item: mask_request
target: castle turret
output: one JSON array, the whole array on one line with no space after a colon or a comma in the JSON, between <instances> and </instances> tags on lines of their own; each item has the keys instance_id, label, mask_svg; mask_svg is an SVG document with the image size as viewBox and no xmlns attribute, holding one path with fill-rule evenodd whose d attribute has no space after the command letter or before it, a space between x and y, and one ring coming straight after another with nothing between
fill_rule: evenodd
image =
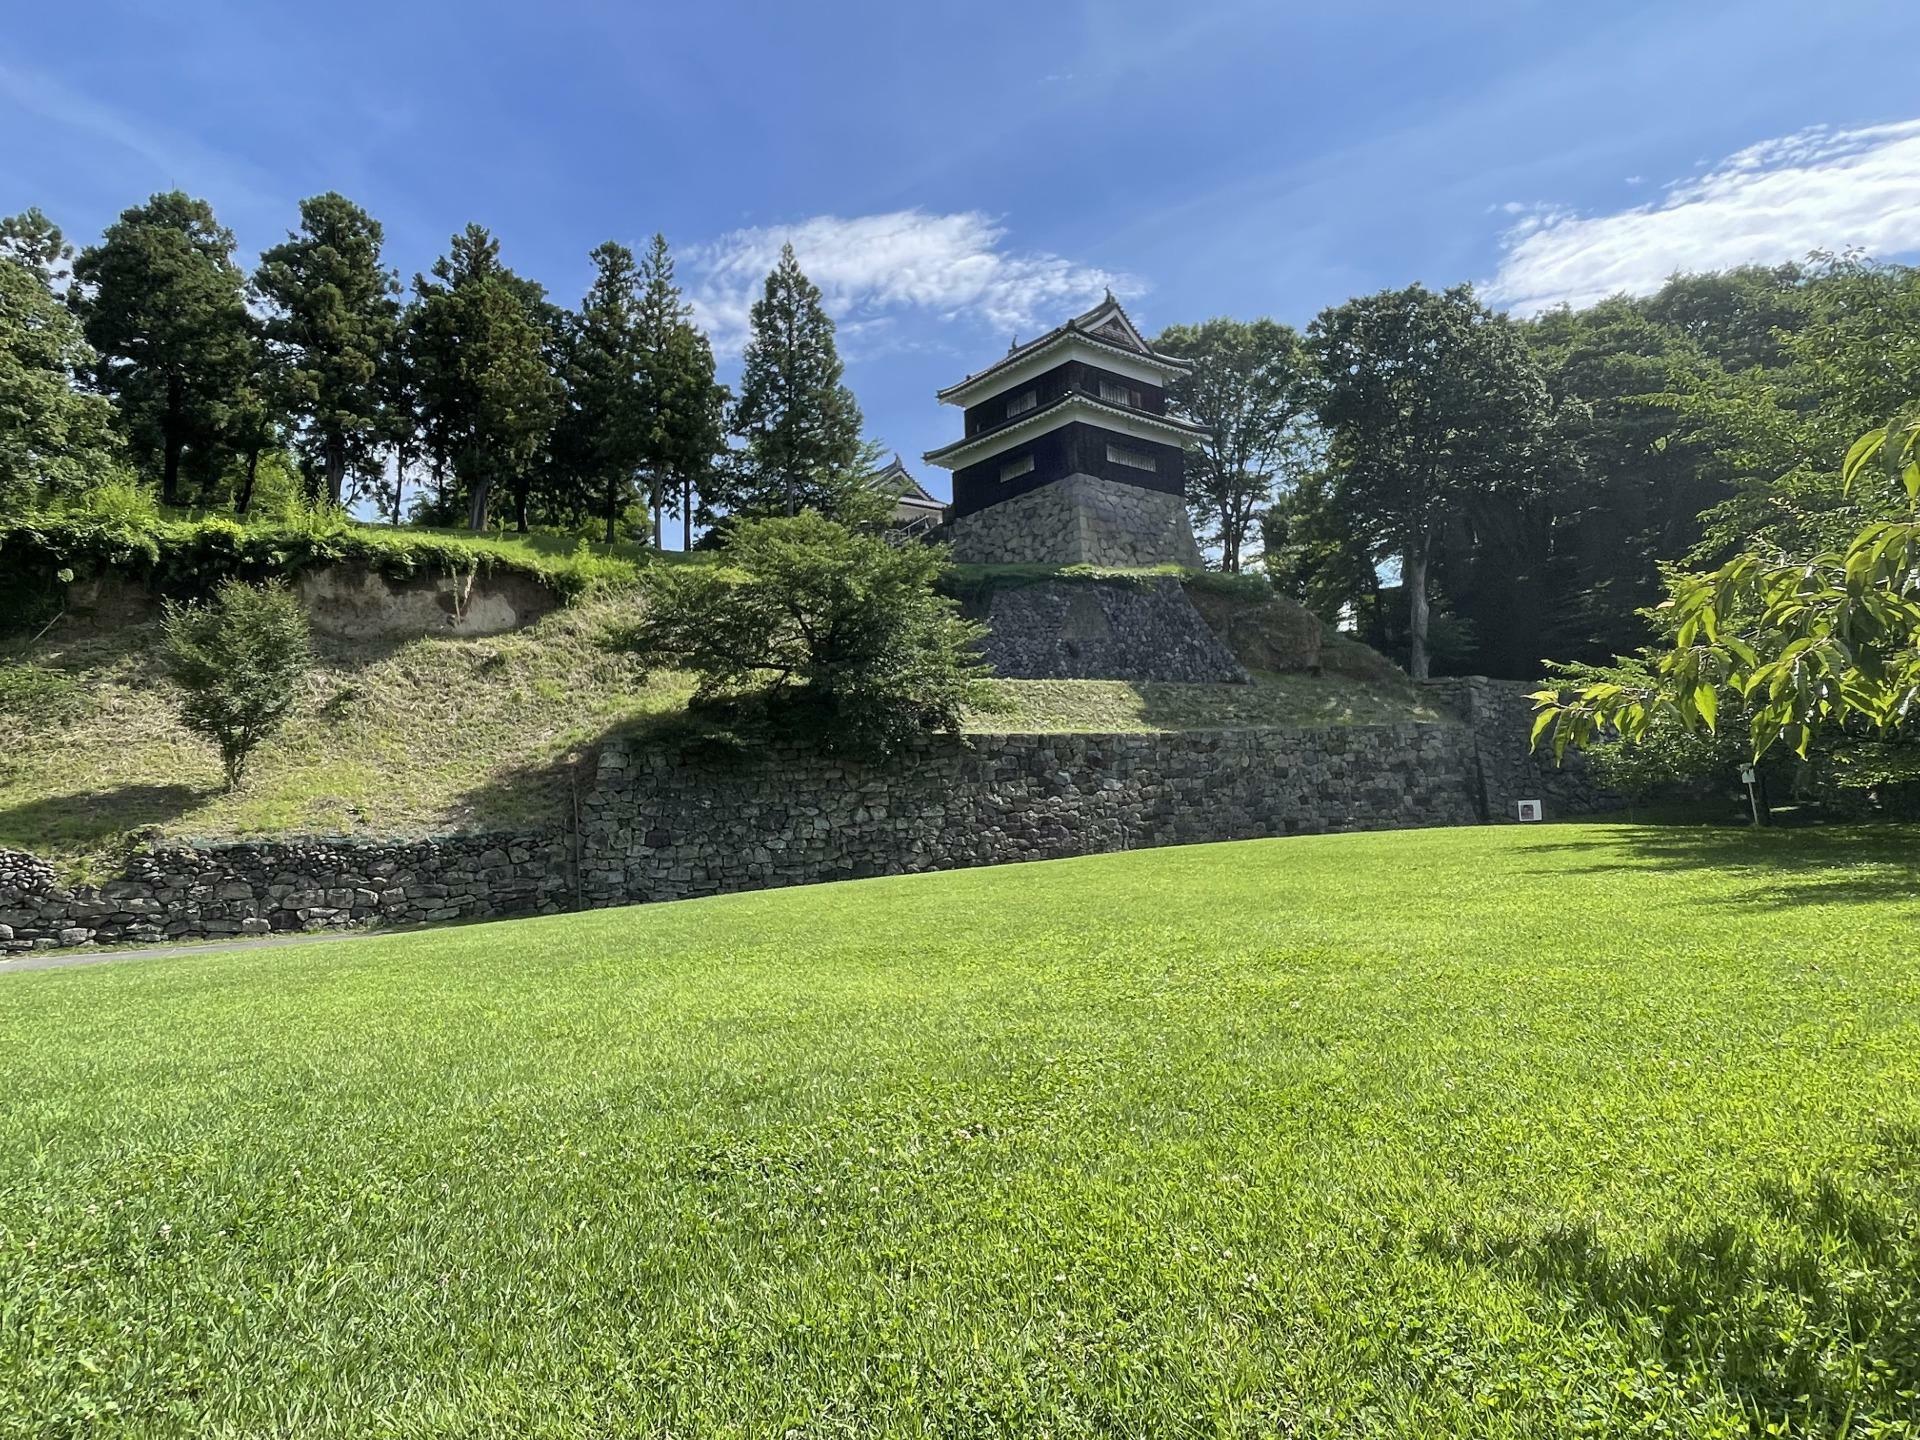
<instances>
[{"instance_id":1,"label":"castle turret","mask_svg":"<svg viewBox=\"0 0 1920 1440\"><path fill-rule=\"evenodd\" d=\"M1110 293L1098 307L1023 345L1017 343L995 364L938 393L939 400L965 410L964 438L925 454L926 461L954 472L948 531L956 559L971 563L1089 564L1123 566L1202 563L1185 507L1184 453L1207 437L1203 429L1167 413L1165 388L1192 369L1187 362L1152 350Z\"/></svg>"}]
</instances>

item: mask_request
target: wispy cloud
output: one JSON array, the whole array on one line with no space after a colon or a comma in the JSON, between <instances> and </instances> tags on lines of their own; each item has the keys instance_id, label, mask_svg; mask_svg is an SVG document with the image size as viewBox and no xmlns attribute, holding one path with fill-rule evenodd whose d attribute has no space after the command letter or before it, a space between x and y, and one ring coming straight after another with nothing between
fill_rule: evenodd
<instances>
[{"instance_id":1,"label":"wispy cloud","mask_svg":"<svg viewBox=\"0 0 1920 1440\"><path fill-rule=\"evenodd\" d=\"M792 224L736 230L688 251L684 260L691 296L720 354L738 353L747 335L749 309L785 243L792 242L800 265L820 290L843 336L869 348L883 348L896 319L913 313L1008 332L1051 326L1070 311L1096 301L1106 287L1120 294L1137 294L1142 287L1130 277L1045 252L1012 250L1005 226L978 210L942 215L913 209L856 217L816 216Z\"/></svg>"},{"instance_id":2,"label":"wispy cloud","mask_svg":"<svg viewBox=\"0 0 1920 1440\"><path fill-rule=\"evenodd\" d=\"M1647 293L1677 270L1701 271L1746 263L1776 263L1803 258L1810 250L1860 248L1883 259L1920 250L1920 120L1855 129L1814 128L1754 145L1667 187L1662 199L1611 214L1583 215L1552 206L1531 207L1505 234L1500 268L1484 288L1491 299L1525 315L1565 302L1581 306L1617 292Z\"/></svg>"},{"instance_id":3,"label":"wispy cloud","mask_svg":"<svg viewBox=\"0 0 1920 1440\"><path fill-rule=\"evenodd\" d=\"M74 90L49 74L0 63L0 102L9 102L82 138L124 151L141 162L155 187L179 184L217 193L226 204L269 206L272 187L251 167L222 152Z\"/></svg>"}]
</instances>

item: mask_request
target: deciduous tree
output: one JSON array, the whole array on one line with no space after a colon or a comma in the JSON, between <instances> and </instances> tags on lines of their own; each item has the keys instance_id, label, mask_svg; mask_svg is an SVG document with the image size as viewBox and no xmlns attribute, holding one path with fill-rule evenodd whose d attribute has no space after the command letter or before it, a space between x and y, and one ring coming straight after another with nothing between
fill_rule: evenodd
<instances>
[{"instance_id":1,"label":"deciduous tree","mask_svg":"<svg viewBox=\"0 0 1920 1440\"><path fill-rule=\"evenodd\" d=\"M1257 533L1259 518L1283 473L1300 465L1311 448L1314 392L1312 363L1300 335L1291 328L1266 318L1245 322L1218 317L1198 325L1170 327L1155 340L1155 347L1194 362L1194 371L1171 388L1168 399L1211 432L1188 464L1188 500L1202 529L1220 544L1223 570L1239 572L1246 540Z\"/></svg>"},{"instance_id":2,"label":"deciduous tree","mask_svg":"<svg viewBox=\"0 0 1920 1440\"><path fill-rule=\"evenodd\" d=\"M1543 375L1513 322L1486 309L1465 285L1436 295L1419 285L1353 300L1323 312L1310 327L1309 340L1321 376L1317 410L1328 437L1334 499L1379 560L1398 558L1409 605L1410 671L1417 680L1428 676L1429 563L1440 526L1494 496L1516 496L1537 485L1549 466L1555 413Z\"/></svg>"}]
</instances>

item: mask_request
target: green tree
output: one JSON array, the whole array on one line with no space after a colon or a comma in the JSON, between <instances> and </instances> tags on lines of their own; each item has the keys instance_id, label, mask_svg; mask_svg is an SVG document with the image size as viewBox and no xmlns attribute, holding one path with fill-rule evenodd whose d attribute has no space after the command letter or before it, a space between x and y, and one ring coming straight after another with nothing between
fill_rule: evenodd
<instances>
[{"instance_id":1,"label":"green tree","mask_svg":"<svg viewBox=\"0 0 1920 1440\"><path fill-rule=\"evenodd\" d=\"M960 618L954 603L933 589L948 564L944 550L926 545L893 546L808 510L794 517L742 521L731 529L720 565L667 567L655 572L636 644L645 657L682 665L699 676L696 703L738 712L743 701L763 703L831 748L888 751L924 729L956 730L965 706L993 702L984 664L974 650L983 629Z\"/></svg>"},{"instance_id":2,"label":"green tree","mask_svg":"<svg viewBox=\"0 0 1920 1440\"><path fill-rule=\"evenodd\" d=\"M724 493L729 510L740 515L795 514L807 507L831 513L847 489L861 485L862 415L851 391L842 383L844 369L835 345L835 328L817 287L803 274L788 243L750 313L751 334L745 352L739 394L731 414L731 431L743 442Z\"/></svg>"},{"instance_id":3,"label":"green tree","mask_svg":"<svg viewBox=\"0 0 1920 1440\"><path fill-rule=\"evenodd\" d=\"M716 383L714 357L707 336L694 324L692 311L674 281L673 263L663 236L656 233L640 266L641 291L637 322L647 390L646 423L641 467L649 478L656 519L655 545L661 543L656 520L664 503L677 509L682 520L682 549L691 549L697 492L717 475L717 460L725 446L726 388Z\"/></svg>"},{"instance_id":4,"label":"green tree","mask_svg":"<svg viewBox=\"0 0 1920 1440\"><path fill-rule=\"evenodd\" d=\"M1512 322L1486 309L1466 285L1437 294L1418 286L1353 300L1321 313L1308 332L1320 377L1317 411L1328 438L1334 501L1378 561L1397 557L1409 606L1410 672L1417 680L1428 677L1429 565L1441 527L1536 486L1547 469L1555 409L1538 365Z\"/></svg>"},{"instance_id":5,"label":"green tree","mask_svg":"<svg viewBox=\"0 0 1920 1440\"><path fill-rule=\"evenodd\" d=\"M596 274L577 314L570 316L566 366L566 408L556 442L560 463L604 519L606 542L614 542L617 520L632 502L636 482L647 459L647 439L652 420L647 356L639 328L640 278L631 250L611 240L591 252Z\"/></svg>"},{"instance_id":6,"label":"green tree","mask_svg":"<svg viewBox=\"0 0 1920 1440\"><path fill-rule=\"evenodd\" d=\"M281 356L279 371L289 410L305 428L317 453L323 493L330 503L340 504L349 463L365 459L377 438L380 421L382 366L395 338L400 287L395 272L381 263L383 230L380 224L346 197L330 192L300 201L300 227L286 241L263 252L253 283L254 291L272 308L265 326L266 340Z\"/></svg>"},{"instance_id":7,"label":"green tree","mask_svg":"<svg viewBox=\"0 0 1920 1440\"><path fill-rule=\"evenodd\" d=\"M1723 716L1738 711L1746 717L1751 754L1758 758L1783 741L1803 758L1820 736L1848 730L1912 739L1912 718L1920 704L1920 405L1857 440L1840 469L1847 489L1880 472L1898 518L1870 520L1841 549L1799 554L1755 547L1708 573L1674 576L1665 610L1671 641L1652 656L1644 683L1610 678L1537 691L1536 741L1550 731L1556 754L1618 734L1627 743L1640 743L1664 725L1717 732Z\"/></svg>"},{"instance_id":8,"label":"green tree","mask_svg":"<svg viewBox=\"0 0 1920 1440\"><path fill-rule=\"evenodd\" d=\"M112 406L101 397L77 390L75 377L90 370L98 359L83 337L79 323L51 287L52 269L30 249L0 247L0 512L17 512L54 497L79 492L109 476L121 462ZM56 230L52 258L57 263L60 250ZM0 232L22 218L0 221Z\"/></svg>"},{"instance_id":9,"label":"green tree","mask_svg":"<svg viewBox=\"0 0 1920 1440\"><path fill-rule=\"evenodd\" d=\"M1265 318L1246 322L1217 317L1199 325L1169 327L1154 341L1156 348L1194 362L1194 370L1170 389L1170 401L1211 432L1188 466L1188 498L1202 531L1220 544L1224 571L1239 572L1247 539L1258 532L1260 515L1272 496L1276 480L1289 471L1297 473L1311 452L1314 403L1313 367L1301 337L1292 328Z\"/></svg>"},{"instance_id":10,"label":"green tree","mask_svg":"<svg viewBox=\"0 0 1920 1440\"><path fill-rule=\"evenodd\" d=\"M38 276L48 290L58 293L70 277L73 251L58 226L35 206L26 211L0 219L0 260L10 260Z\"/></svg>"},{"instance_id":11,"label":"green tree","mask_svg":"<svg viewBox=\"0 0 1920 1440\"><path fill-rule=\"evenodd\" d=\"M436 261L429 277L415 277L419 314L415 350L422 410L435 444L447 458L464 491L470 529L485 530L497 491L512 496L517 528L527 529L529 501L564 395L552 365L556 312L538 285L514 274L499 262L499 244L482 226L470 225L453 239L449 254Z\"/></svg>"},{"instance_id":12,"label":"green tree","mask_svg":"<svg viewBox=\"0 0 1920 1440\"><path fill-rule=\"evenodd\" d=\"M179 505L182 459L190 445L204 450L217 444L225 408L247 366L250 345L243 276L233 261L233 234L218 224L208 204L177 191L153 196L146 204L128 209L104 232L101 243L82 252L73 268L87 340L98 354L93 376L99 388L114 397L137 456L146 463L159 462L162 502Z\"/></svg>"},{"instance_id":13,"label":"green tree","mask_svg":"<svg viewBox=\"0 0 1920 1440\"><path fill-rule=\"evenodd\" d=\"M256 588L232 579L219 586L211 603L167 604L163 616L166 667L182 692L181 711L183 723L219 746L228 789L236 787L249 757L262 739L279 727L292 705L311 655L307 616L287 587L278 583Z\"/></svg>"}]
</instances>

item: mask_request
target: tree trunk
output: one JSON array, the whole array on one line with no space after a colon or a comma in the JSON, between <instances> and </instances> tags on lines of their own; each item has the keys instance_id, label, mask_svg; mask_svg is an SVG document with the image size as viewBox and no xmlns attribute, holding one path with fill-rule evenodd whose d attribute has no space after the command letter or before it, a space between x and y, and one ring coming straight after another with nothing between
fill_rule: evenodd
<instances>
[{"instance_id":1,"label":"tree trunk","mask_svg":"<svg viewBox=\"0 0 1920 1440\"><path fill-rule=\"evenodd\" d=\"M402 503L406 476L407 458L404 450L396 449L395 456L395 473L392 515L392 523L397 529L402 523Z\"/></svg>"},{"instance_id":2,"label":"tree trunk","mask_svg":"<svg viewBox=\"0 0 1920 1440\"><path fill-rule=\"evenodd\" d=\"M653 507L653 549L657 552L663 548L663 507L656 491Z\"/></svg>"},{"instance_id":3,"label":"tree trunk","mask_svg":"<svg viewBox=\"0 0 1920 1440\"><path fill-rule=\"evenodd\" d=\"M693 502L694 491L692 481L689 479L683 482L682 494L683 552L690 552Z\"/></svg>"},{"instance_id":4,"label":"tree trunk","mask_svg":"<svg viewBox=\"0 0 1920 1440\"><path fill-rule=\"evenodd\" d=\"M249 510L256 483L260 451L254 450L247 454L243 484L235 503L235 514L244 517Z\"/></svg>"},{"instance_id":5,"label":"tree trunk","mask_svg":"<svg viewBox=\"0 0 1920 1440\"><path fill-rule=\"evenodd\" d=\"M520 534L528 534L528 491L524 486L516 490L513 497L516 532Z\"/></svg>"},{"instance_id":6,"label":"tree trunk","mask_svg":"<svg viewBox=\"0 0 1920 1440\"><path fill-rule=\"evenodd\" d=\"M605 530L605 543L610 547L615 543L617 504L617 482L609 478L606 495Z\"/></svg>"},{"instance_id":7,"label":"tree trunk","mask_svg":"<svg viewBox=\"0 0 1920 1440\"><path fill-rule=\"evenodd\" d=\"M1409 597L1410 675L1416 682L1429 679L1429 664L1427 650L1429 611L1427 587L1428 558L1428 541L1424 534L1408 545L1403 564L1403 584Z\"/></svg>"},{"instance_id":8,"label":"tree trunk","mask_svg":"<svg viewBox=\"0 0 1920 1440\"><path fill-rule=\"evenodd\" d=\"M483 532L488 528L492 482L491 478L482 478L475 482L471 494L469 510L469 529L474 532Z\"/></svg>"},{"instance_id":9,"label":"tree trunk","mask_svg":"<svg viewBox=\"0 0 1920 1440\"><path fill-rule=\"evenodd\" d=\"M346 447L344 438L339 436L328 436L324 448L324 477L326 494L330 505L339 506L342 501L346 463Z\"/></svg>"}]
</instances>

